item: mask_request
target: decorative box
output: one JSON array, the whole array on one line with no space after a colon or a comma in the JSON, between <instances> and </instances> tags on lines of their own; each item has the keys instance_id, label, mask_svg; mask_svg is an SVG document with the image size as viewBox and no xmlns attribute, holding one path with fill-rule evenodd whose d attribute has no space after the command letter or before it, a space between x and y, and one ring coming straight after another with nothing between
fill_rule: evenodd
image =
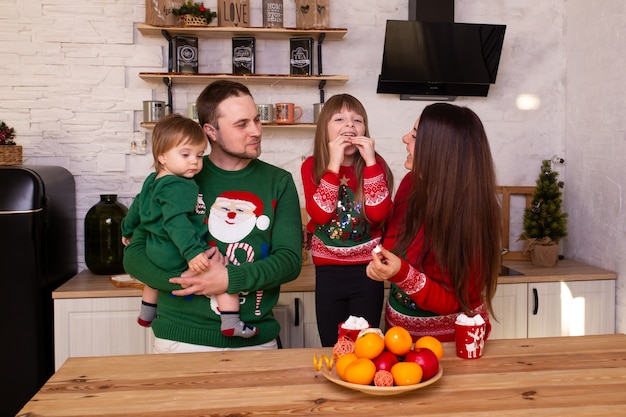
<instances>
[{"instance_id":1,"label":"decorative box","mask_svg":"<svg viewBox=\"0 0 626 417\"><path fill-rule=\"evenodd\" d=\"M295 0L296 12L296 27L300 29L327 28L330 26L330 0Z\"/></svg>"},{"instance_id":2,"label":"decorative box","mask_svg":"<svg viewBox=\"0 0 626 417\"><path fill-rule=\"evenodd\" d=\"M312 55L313 53L313 38L308 37L306 38L290 38L290 75L313 75L312 69L313 65Z\"/></svg>"},{"instance_id":3,"label":"decorative box","mask_svg":"<svg viewBox=\"0 0 626 417\"><path fill-rule=\"evenodd\" d=\"M172 68L174 72L183 73L198 73L198 37L173 36L172 39Z\"/></svg>"},{"instance_id":4,"label":"decorative box","mask_svg":"<svg viewBox=\"0 0 626 417\"><path fill-rule=\"evenodd\" d=\"M145 11L146 9L145 23L154 26L166 26L179 25L180 21L179 17L173 14L173 10L181 7L185 0L146 0Z\"/></svg>"},{"instance_id":5,"label":"decorative box","mask_svg":"<svg viewBox=\"0 0 626 417\"><path fill-rule=\"evenodd\" d=\"M232 37L232 74L253 74L255 70L255 37Z\"/></svg>"}]
</instances>

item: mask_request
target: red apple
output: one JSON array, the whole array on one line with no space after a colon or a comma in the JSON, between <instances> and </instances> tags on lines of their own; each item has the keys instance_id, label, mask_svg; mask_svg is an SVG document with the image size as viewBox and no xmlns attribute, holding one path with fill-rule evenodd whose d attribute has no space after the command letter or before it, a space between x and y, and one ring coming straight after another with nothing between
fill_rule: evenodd
<instances>
[{"instance_id":1,"label":"red apple","mask_svg":"<svg viewBox=\"0 0 626 417\"><path fill-rule=\"evenodd\" d=\"M417 348L412 350L407 353L404 359L405 362L414 362L420 365L423 371L422 382L427 380L431 378L437 374L439 370L439 362L437 356L430 349L424 348Z\"/></svg>"},{"instance_id":2,"label":"red apple","mask_svg":"<svg viewBox=\"0 0 626 417\"><path fill-rule=\"evenodd\" d=\"M392 353L388 351L384 350L379 356L372 360L375 365L377 370L383 370L390 371L392 366L399 361L397 357Z\"/></svg>"}]
</instances>

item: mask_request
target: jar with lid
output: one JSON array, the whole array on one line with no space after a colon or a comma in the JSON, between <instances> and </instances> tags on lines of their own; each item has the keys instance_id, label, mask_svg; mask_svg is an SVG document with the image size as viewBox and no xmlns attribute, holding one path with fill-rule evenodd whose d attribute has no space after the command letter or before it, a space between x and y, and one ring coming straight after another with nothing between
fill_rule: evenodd
<instances>
[{"instance_id":1,"label":"jar with lid","mask_svg":"<svg viewBox=\"0 0 626 417\"><path fill-rule=\"evenodd\" d=\"M283 0L262 0L263 22L263 27L283 27Z\"/></svg>"},{"instance_id":2,"label":"jar with lid","mask_svg":"<svg viewBox=\"0 0 626 417\"><path fill-rule=\"evenodd\" d=\"M111 275L124 273L123 262L123 245L121 239L121 223L128 211L127 207L117 201L117 195L100 195L100 201L89 210L85 218L85 261L87 266L94 274L103 275Z\"/></svg>"}]
</instances>

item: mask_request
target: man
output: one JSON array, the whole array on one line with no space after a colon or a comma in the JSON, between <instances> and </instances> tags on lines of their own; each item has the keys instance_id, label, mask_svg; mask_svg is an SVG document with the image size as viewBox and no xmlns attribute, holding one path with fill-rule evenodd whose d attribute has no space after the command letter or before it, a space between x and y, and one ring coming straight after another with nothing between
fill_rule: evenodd
<instances>
[{"instance_id":1,"label":"man","mask_svg":"<svg viewBox=\"0 0 626 417\"><path fill-rule=\"evenodd\" d=\"M205 88L197 100L198 117L211 145L210 154L204 157L203 169L195 178L199 186L198 209L206 210L209 245L217 247L228 260L227 265L217 259L211 259L209 271L197 275L179 274L183 271L162 271L149 262L145 254L145 238L136 232L125 253L124 264L126 271L147 285L159 289L157 317L151 324L156 337L154 353L202 351L229 349L275 349L280 327L271 312L279 297L280 285L296 278L300 273L302 240L299 201L293 178L289 172L260 161L262 128L255 103L247 87L239 83L228 81L216 81ZM252 338L226 337L220 332L220 319L214 296L223 293L240 294L240 319L259 330Z\"/></svg>"}]
</instances>

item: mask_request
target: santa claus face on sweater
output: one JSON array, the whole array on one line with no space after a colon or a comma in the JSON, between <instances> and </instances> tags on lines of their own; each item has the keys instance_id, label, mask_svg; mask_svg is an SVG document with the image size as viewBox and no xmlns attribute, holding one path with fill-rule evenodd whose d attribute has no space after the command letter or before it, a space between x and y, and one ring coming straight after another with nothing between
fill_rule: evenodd
<instances>
[{"instance_id":1,"label":"santa claus face on sweater","mask_svg":"<svg viewBox=\"0 0 626 417\"><path fill-rule=\"evenodd\" d=\"M253 230L256 224L257 218L255 214L255 205L247 201L236 200L220 197L218 197L211 207L210 211L208 228L211 234L217 239L225 243L232 243L241 241L244 238Z\"/></svg>"}]
</instances>

